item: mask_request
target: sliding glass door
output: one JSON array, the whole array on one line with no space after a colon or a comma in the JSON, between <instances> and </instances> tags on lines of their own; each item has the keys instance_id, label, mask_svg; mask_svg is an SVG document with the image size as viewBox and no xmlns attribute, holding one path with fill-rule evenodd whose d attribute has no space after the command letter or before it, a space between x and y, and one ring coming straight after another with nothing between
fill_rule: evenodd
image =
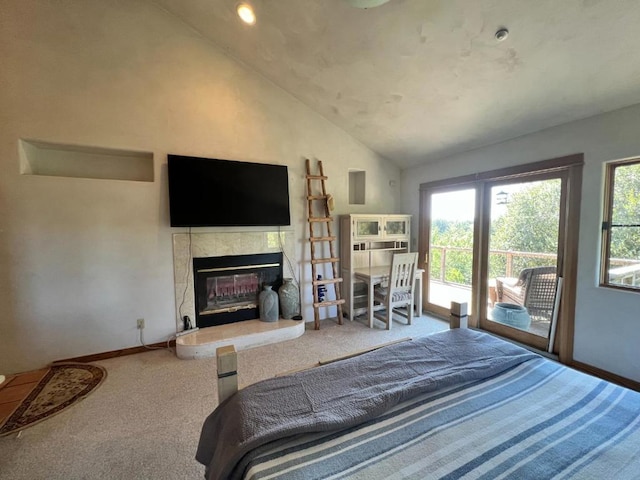
<instances>
[{"instance_id":1,"label":"sliding glass door","mask_svg":"<svg viewBox=\"0 0 640 480\"><path fill-rule=\"evenodd\" d=\"M423 306L426 311L445 317L449 317L451 301L468 303L470 326L489 331L541 349L562 353L570 351L575 305L575 273L577 266L577 236L582 154L526 165L428 183L421 185L420 226L420 256L425 273ZM562 349L553 342L561 338Z\"/></svg>"},{"instance_id":2,"label":"sliding glass door","mask_svg":"<svg viewBox=\"0 0 640 480\"><path fill-rule=\"evenodd\" d=\"M428 193L429 225L429 239L426 274L428 278L426 285L427 310L447 315L452 301L473 305L472 290L476 204L477 188L462 188L460 189L436 189Z\"/></svg>"},{"instance_id":3,"label":"sliding glass door","mask_svg":"<svg viewBox=\"0 0 640 480\"><path fill-rule=\"evenodd\" d=\"M563 199L563 176L554 174L550 175L530 175L517 180L486 182L484 208L488 214L485 221L487 225L482 259L486 264L485 282L487 297L480 319L480 327L543 349L547 348L551 333L555 333L557 313L556 294L559 288L558 264L562 259L560 232L564 219L561 215L561 203Z\"/></svg>"}]
</instances>

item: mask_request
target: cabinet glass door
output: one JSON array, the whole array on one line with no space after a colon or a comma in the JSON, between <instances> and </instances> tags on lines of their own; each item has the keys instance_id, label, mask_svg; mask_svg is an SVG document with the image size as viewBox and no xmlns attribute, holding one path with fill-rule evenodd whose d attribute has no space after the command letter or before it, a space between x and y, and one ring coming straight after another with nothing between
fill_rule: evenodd
<instances>
[{"instance_id":1,"label":"cabinet glass door","mask_svg":"<svg viewBox=\"0 0 640 480\"><path fill-rule=\"evenodd\" d=\"M387 219L385 223L385 234L387 237L391 237L406 236L408 231L408 221L405 219Z\"/></svg>"},{"instance_id":2,"label":"cabinet glass door","mask_svg":"<svg viewBox=\"0 0 640 480\"><path fill-rule=\"evenodd\" d=\"M375 218L371 219L359 219L355 220L355 238L367 238L378 237L381 230L381 222L379 218Z\"/></svg>"}]
</instances>

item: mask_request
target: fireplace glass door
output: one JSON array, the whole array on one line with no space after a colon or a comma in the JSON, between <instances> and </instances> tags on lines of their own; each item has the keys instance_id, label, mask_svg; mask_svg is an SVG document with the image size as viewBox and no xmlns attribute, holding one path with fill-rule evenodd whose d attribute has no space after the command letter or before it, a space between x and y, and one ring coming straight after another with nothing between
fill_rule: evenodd
<instances>
[{"instance_id":1,"label":"fireplace glass door","mask_svg":"<svg viewBox=\"0 0 640 480\"><path fill-rule=\"evenodd\" d=\"M282 285L282 253L200 258L194 258L196 325L201 328L231 323L259 318L258 303L258 296L265 285L271 285L275 291Z\"/></svg>"}]
</instances>

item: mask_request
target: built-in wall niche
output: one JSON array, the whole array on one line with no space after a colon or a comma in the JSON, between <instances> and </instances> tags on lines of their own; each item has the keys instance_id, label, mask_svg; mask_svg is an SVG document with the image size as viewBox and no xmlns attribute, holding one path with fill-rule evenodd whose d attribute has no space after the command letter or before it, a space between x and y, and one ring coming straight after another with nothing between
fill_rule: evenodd
<instances>
[{"instance_id":1,"label":"built-in wall niche","mask_svg":"<svg viewBox=\"0 0 640 480\"><path fill-rule=\"evenodd\" d=\"M34 175L135 181L154 182L154 168L153 153L127 150L88 146L81 146L58 144L34 140L19 139L20 159L20 173L24 175Z\"/></svg>"},{"instance_id":2,"label":"built-in wall niche","mask_svg":"<svg viewBox=\"0 0 640 480\"><path fill-rule=\"evenodd\" d=\"M349 173L349 204L364 205L365 203L365 171L361 170L350 170Z\"/></svg>"}]
</instances>

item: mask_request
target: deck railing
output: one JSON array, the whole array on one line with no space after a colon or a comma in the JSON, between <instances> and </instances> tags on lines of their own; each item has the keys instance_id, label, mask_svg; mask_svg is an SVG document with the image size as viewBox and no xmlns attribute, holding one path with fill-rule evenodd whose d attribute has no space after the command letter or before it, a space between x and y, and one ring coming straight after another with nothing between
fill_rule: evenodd
<instances>
[{"instance_id":1,"label":"deck railing","mask_svg":"<svg viewBox=\"0 0 640 480\"><path fill-rule=\"evenodd\" d=\"M429 271L431 280L437 280L443 283L465 286L471 286L472 248L466 247L442 246L431 246ZM557 254L551 253L496 250L489 250L490 259L489 278L502 276L509 277L517 277L522 269L541 266L555 266ZM617 283L640 286L640 260L616 258L610 261L611 266L610 275ZM462 265L466 265L464 269L458 268Z\"/></svg>"},{"instance_id":2,"label":"deck railing","mask_svg":"<svg viewBox=\"0 0 640 480\"><path fill-rule=\"evenodd\" d=\"M611 258L610 263L609 278L609 282L613 284L638 287L640 284L640 260L632 260L616 258Z\"/></svg>"},{"instance_id":3,"label":"deck railing","mask_svg":"<svg viewBox=\"0 0 640 480\"><path fill-rule=\"evenodd\" d=\"M430 261L430 269L431 279L451 284L469 286L471 285L472 248L466 247L440 246L431 246ZM555 265L557 254L534 252L511 251L499 250L490 250L490 277L499 276L516 277L523 268ZM459 268L464 264L467 268ZM454 265L449 260L453 261Z\"/></svg>"}]
</instances>

